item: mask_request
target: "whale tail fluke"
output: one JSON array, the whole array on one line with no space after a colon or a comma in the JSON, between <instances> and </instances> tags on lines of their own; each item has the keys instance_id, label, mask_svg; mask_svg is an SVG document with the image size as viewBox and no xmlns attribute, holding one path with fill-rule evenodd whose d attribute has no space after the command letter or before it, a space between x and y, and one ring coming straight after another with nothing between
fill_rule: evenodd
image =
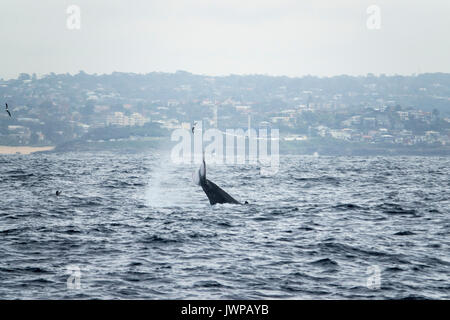
<instances>
[{"instance_id":1,"label":"whale tail fluke","mask_svg":"<svg viewBox=\"0 0 450 320\"><path fill-rule=\"evenodd\" d=\"M242 204L235 199L214 183L206 178L206 170L205 157L203 152L203 160L201 165L198 170L193 173L193 179L194 183L202 187L203 190L207 196L209 200L211 205L218 203L223 203Z\"/></svg>"},{"instance_id":2,"label":"whale tail fluke","mask_svg":"<svg viewBox=\"0 0 450 320\"><path fill-rule=\"evenodd\" d=\"M192 175L193 181L196 185L201 186L206 180L206 167L204 153L203 151L203 158L202 163L198 170L194 171Z\"/></svg>"}]
</instances>

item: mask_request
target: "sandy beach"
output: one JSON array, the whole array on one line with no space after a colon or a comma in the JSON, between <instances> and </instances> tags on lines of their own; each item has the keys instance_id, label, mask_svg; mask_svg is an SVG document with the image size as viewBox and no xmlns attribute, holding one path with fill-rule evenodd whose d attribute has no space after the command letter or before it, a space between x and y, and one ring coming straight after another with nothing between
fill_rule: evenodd
<instances>
[{"instance_id":1,"label":"sandy beach","mask_svg":"<svg viewBox=\"0 0 450 320\"><path fill-rule=\"evenodd\" d=\"M0 154L29 154L40 151L46 151L53 150L54 146L37 147L19 146L0 146Z\"/></svg>"}]
</instances>

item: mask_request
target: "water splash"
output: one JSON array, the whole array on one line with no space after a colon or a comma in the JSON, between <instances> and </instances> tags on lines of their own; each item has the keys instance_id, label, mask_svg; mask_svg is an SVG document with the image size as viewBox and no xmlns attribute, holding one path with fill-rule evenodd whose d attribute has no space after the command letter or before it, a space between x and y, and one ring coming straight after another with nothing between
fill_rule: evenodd
<instances>
[{"instance_id":1,"label":"water splash","mask_svg":"<svg viewBox=\"0 0 450 320\"><path fill-rule=\"evenodd\" d=\"M192 173L195 169L192 165L180 164L175 164L171 161L169 153L160 157L153 165L149 174L148 183L145 196L146 204L152 207L165 207L184 206L192 202L192 197L196 197L196 191L198 191L195 185L192 181Z\"/></svg>"}]
</instances>

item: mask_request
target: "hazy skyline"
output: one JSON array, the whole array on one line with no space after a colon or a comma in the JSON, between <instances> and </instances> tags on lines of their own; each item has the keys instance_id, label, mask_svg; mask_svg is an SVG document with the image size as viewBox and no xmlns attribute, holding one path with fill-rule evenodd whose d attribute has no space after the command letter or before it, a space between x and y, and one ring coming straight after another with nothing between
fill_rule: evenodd
<instances>
[{"instance_id":1,"label":"hazy skyline","mask_svg":"<svg viewBox=\"0 0 450 320\"><path fill-rule=\"evenodd\" d=\"M1 1L0 39L3 47L0 53L0 78L16 77L20 73L77 73L81 70L90 73L110 73L114 71L144 73L155 71L171 72L185 70L193 73L213 75L244 74L262 74L296 76L308 75L331 76L340 74L363 75L368 73L407 74L430 72L450 72L450 42L447 34L450 29L450 2L444 0L420 1L340 1L324 0L304 2L283 0L273 1L239 1L235 0L221 1L113 1L109 0L33 1ZM66 26L69 15L66 11L70 5L76 5L81 9L80 29L71 30ZM371 4L380 7L380 29L369 29L366 24L370 15L366 11Z\"/></svg>"}]
</instances>

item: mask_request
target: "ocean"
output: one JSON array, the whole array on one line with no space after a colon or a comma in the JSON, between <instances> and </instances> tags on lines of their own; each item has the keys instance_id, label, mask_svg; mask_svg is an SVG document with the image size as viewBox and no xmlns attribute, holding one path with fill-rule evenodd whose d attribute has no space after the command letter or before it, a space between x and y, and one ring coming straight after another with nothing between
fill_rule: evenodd
<instances>
[{"instance_id":1,"label":"ocean","mask_svg":"<svg viewBox=\"0 0 450 320\"><path fill-rule=\"evenodd\" d=\"M166 155L155 153L123 154L111 152L81 153L49 153L0 156L0 299L450 299L450 159L445 157L337 157L280 155L280 171L272 176L262 176L256 165L207 165L207 177L241 202L248 201L248 205L210 205L201 188L192 182L192 173L199 165L173 164ZM57 190L63 191L59 197L54 194Z\"/></svg>"}]
</instances>

